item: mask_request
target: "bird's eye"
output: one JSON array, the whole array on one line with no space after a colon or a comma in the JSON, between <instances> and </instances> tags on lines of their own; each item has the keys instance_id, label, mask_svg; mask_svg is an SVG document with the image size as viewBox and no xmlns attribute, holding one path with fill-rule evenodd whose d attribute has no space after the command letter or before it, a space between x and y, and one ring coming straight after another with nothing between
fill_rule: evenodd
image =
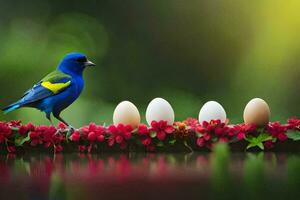
<instances>
[{"instance_id":1,"label":"bird's eye","mask_svg":"<svg viewBox=\"0 0 300 200\"><path fill-rule=\"evenodd\" d=\"M87 58L83 57L79 58L77 58L76 61L82 63L86 62L87 60Z\"/></svg>"}]
</instances>

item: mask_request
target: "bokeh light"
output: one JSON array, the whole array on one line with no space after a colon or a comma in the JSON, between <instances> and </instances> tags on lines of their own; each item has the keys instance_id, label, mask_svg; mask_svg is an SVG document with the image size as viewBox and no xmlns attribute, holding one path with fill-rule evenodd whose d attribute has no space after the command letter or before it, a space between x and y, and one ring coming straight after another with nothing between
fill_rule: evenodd
<instances>
[{"instance_id":1,"label":"bokeh light","mask_svg":"<svg viewBox=\"0 0 300 200\"><path fill-rule=\"evenodd\" d=\"M18 98L30 87L55 68L62 57L68 52L83 52L97 64L96 68L86 71L85 75L86 85L81 98L62 114L67 119L76 127L94 121L100 124L111 122L113 109L120 101L127 100L134 102L143 114L148 103L155 97L163 97L173 105L177 121L189 117L196 117L202 105L209 100L216 100L223 105L232 123L242 122L242 112L247 102L254 97L261 97L269 103L272 113L272 121L285 119L290 116L298 116L300 109L299 105L300 97L299 89L300 67L300 42L298 38L300 21L300 2L296 0L288 0L284 2L277 0L243 1L235 0L229 1L223 0L209 1L193 0L186 2L178 0L154 1L145 1L131 0L126 2L118 1L75 1L71 4L67 1L44 1L30 0L26 2L19 1L13 2L1 1L0 14L0 85L1 91L0 106L4 107ZM20 118L23 122L48 123L41 112L25 108L6 115L0 115L0 121Z\"/></svg>"}]
</instances>

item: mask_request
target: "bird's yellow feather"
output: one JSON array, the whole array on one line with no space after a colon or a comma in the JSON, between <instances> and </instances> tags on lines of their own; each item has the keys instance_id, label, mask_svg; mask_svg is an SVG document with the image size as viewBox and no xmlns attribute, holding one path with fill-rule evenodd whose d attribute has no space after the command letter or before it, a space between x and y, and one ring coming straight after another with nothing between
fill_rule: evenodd
<instances>
[{"instance_id":1,"label":"bird's yellow feather","mask_svg":"<svg viewBox=\"0 0 300 200\"><path fill-rule=\"evenodd\" d=\"M67 87L71 84L71 81L69 81L65 83L52 83L48 81L44 81L46 82L42 82L41 85L45 88L50 90L55 94L56 94Z\"/></svg>"}]
</instances>

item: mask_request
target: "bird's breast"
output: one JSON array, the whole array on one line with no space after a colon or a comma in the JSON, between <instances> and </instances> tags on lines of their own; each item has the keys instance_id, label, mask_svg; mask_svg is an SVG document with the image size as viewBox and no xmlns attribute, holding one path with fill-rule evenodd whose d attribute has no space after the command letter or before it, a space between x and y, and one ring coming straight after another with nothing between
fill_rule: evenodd
<instances>
[{"instance_id":1,"label":"bird's breast","mask_svg":"<svg viewBox=\"0 0 300 200\"><path fill-rule=\"evenodd\" d=\"M83 89L84 85L84 83L82 79L76 78L77 79L72 79L71 85L70 86L67 91L68 94L67 94L71 99L76 98L74 99L78 98L78 97L81 93Z\"/></svg>"},{"instance_id":2,"label":"bird's breast","mask_svg":"<svg viewBox=\"0 0 300 200\"><path fill-rule=\"evenodd\" d=\"M80 95L83 89L84 85L84 83L82 79L72 79L72 81L69 87L59 94L56 95L51 98L52 99L51 101L53 104L53 111L55 112L59 112L67 107L73 103Z\"/></svg>"}]
</instances>

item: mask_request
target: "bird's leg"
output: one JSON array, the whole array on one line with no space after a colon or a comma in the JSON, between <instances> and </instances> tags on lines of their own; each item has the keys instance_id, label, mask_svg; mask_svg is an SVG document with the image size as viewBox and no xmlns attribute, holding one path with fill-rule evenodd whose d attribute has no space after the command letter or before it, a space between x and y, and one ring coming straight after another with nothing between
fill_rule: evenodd
<instances>
[{"instance_id":1,"label":"bird's leg","mask_svg":"<svg viewBox=\"0 0 300 200\"><path fill-rule=\"evenodd\" d=\"M55 116L56 118L67 126L69 126L69 124L63 119L58 115L59 116Z\"/></svg>"},{"instance_id":2,"label":"bird's leg","mask_svg":"<svg viewBox=\"0 0 300 200\"><path fill-rule=\"evenodd\" d=\"M46 113L46 117L50 122L53 127L54 125L51 118L51 113Z\"/></svg>"},{"instance_id":3,"label":"bird's leg","mask_svg":"<svg viewBox=\"0 0 300 200\"><path fill-rule=\"evenodd\" d=\"M70 125L63 119L60 117L60 114L54 114L54 117L65 124L65 125L69 127L71 132L74 132L75 128L74 128Z\"/></svg>"}]
</instances>

